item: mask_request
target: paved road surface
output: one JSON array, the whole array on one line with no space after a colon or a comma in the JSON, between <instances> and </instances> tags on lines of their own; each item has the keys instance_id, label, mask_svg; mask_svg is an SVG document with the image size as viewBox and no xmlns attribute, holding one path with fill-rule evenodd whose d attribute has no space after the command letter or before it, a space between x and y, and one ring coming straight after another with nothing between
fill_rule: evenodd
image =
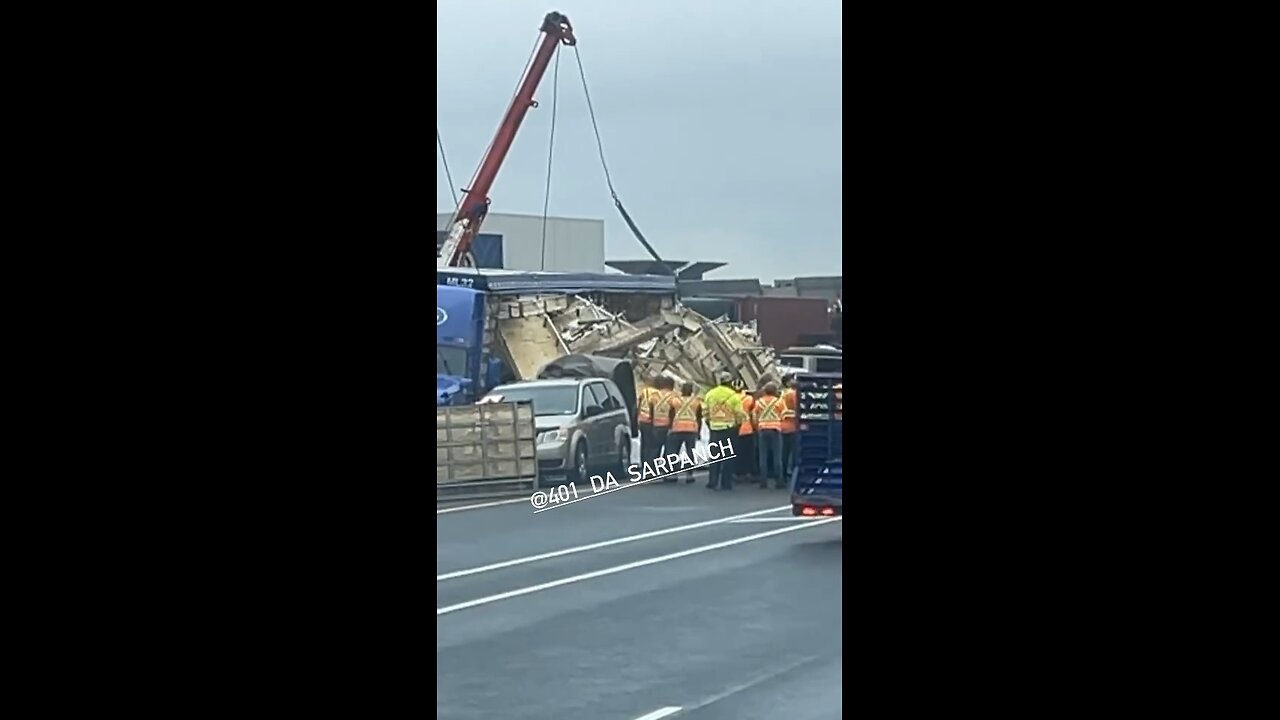
<instances>
[{"instance_id":1,"label":"paved road surface","mask_svg":"<svg viewBox=\"0 0 1280 720\"><path fill-rule=\"evenodd\" d=\"M535 514L527 501L460 510L455 506L437 516L437 717L447 720L629 720L667 718L706 720L814 720L841 717L841 666L842 520L792 518L785 492L742 487L728 493L705 490L703 474L695 485L640 485Z\"/></svg>"}]
</instances>

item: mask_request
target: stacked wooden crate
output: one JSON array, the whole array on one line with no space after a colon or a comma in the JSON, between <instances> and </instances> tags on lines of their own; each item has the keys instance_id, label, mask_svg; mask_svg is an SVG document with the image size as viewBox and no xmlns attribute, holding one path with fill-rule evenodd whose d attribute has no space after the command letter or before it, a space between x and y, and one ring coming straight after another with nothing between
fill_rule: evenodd
<instances>
[{"instance_id":1,"label":"stacked wooden crate","mask_svg":"<svg viewBox=\"0 0 1280 720\"><path fill-rule=\"evenodd\" d=\"M533 406L529 401L437 407L437 498L449 495L476 497L478 493L515 493L536 488L538 476Z\"/></svg>"}]
</instances>

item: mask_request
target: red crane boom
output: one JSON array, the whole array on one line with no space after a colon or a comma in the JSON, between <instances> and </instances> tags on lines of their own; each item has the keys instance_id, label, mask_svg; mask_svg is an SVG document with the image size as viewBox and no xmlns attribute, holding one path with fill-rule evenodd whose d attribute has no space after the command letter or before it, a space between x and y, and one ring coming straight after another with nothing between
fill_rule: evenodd
<instances>
[{"instance_id":1,"label":"red crane boom","mask_svg":"<svg viewBox=\"0 0 1280 720\"><path fill-rule=\"evenodd\" d=\"M569 19L559 12L550 12L545 17L540 30L544 35L512 102L475 176L472 187L463 189L463 198L455 212L449 234L438 257L438 266L475 265L469 251L473 240L478 233L491 201L488 195L517 132L529 109L538 106L533 96L559 44L571 46L577 44Z\"/></svg>"}]
</instances>

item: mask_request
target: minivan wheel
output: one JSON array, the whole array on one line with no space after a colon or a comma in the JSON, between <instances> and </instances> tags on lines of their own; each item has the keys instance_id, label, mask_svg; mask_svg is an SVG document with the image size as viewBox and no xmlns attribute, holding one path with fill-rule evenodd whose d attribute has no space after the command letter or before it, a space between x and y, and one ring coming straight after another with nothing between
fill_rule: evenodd
<instances>
[{"instance_id":1,"label":"minivan wheel","mask_svg":"<svg viewBox=\"0 0 1280 720\"><path fill-rule=\"evenodd\" d=\"M573 470L576 482L584 482L588 477L588 455L585 441L578 444L575 453Z\"/></svg>"},{"instance_id":2,"label":"minivan wheel","mask_svg":"<svg viewBox=\"0 0 1280 720\"><path fill-rule=\"evenodd\" d=\"M632 453L632 445L629 435L621 440L618 455L618 464L616 468L619 474L617 479L621 480L624 477L629 477L629 469L632 463L631 455Z\"/></svg>"}]
</instances>

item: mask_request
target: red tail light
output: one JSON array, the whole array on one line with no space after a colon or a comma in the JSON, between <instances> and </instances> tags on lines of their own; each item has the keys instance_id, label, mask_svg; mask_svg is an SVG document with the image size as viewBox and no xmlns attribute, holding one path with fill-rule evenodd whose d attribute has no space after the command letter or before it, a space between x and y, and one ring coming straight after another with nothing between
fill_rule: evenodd
<instances>
[{"instance_id":1,"label":"red tail light","mask_svg":"<svg viewBox=\"0 0 1280 720\"><path fill-rule=\"evenodd\" d=\"M834 515L834 511L833 508L828 507L822 509L822 515Z\"/></svg>"},{"instance_id":2,"label":"red tail light","mask_svg":"<svg viewBox=\"0 0 1280 720\"><path fill-rule=\"evenodd\" d=\"M812 516L818 514L814 507L804 507L802 510L802 515L808 516Z\"/></svg>"}]
</instances>

